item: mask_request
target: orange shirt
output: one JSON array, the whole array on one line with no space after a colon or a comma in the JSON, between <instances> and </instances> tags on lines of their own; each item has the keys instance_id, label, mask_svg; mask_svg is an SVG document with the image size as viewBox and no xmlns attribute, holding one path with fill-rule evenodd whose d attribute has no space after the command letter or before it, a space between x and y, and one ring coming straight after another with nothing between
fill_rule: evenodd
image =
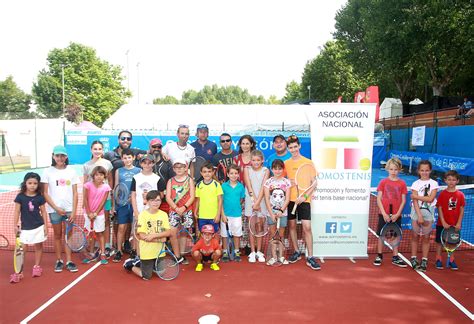
<instances>
[{"instance_id":1,"label":"orange shirt","mask_svg":"<svg viewBox=\"0 0 474 324\"><path fill-rule=\"evenodd\" d=\"M287 174L287 178L294 184L296 173L299 167L304 164L314 164L311 160L307 158L302 156L299 160L294 160L291 158L285 161L285 167ZM290 201L291 201L295 202L298 197L298 190L296 185L293 185L290 189ZM306 198L306 202L311 202L311 197Z\"/></svg>"},{"instance_id":2,"label":"orange shirt","mask_svg":"<svg viewBox=\"0 0 474 324\"><path fill-rule=\"evenodd\" d=\"M213 252L217 250L221 250L221 246L216 238L212 238L208 245L205 244L204 238L200 238L195 244L192 249L192 252L196 251L200 251L204 256L208 256L212 254Z\"/></svg>"}]
</instances>

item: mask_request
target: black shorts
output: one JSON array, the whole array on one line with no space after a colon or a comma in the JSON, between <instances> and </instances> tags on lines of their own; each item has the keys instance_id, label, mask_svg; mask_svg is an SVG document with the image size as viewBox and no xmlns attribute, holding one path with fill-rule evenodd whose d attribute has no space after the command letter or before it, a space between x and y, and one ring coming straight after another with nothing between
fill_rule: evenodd
<instances>
[{"instance_id":1,"label":"black shorts","mask_svg":"<svg viewBox=\"0 0 474 324\"><path fill-rule=\"evenodd\" d=\"M311 204L307 202L302 202L302 203L298 205L294 216L291 212L292 212L295 202L290 201L287 209L288 213L288 220L295 220L296 218L299 220L311 220Z\"/></svg>"},{"instance_id":2,"label":"black shorts","mask_svg":"<svg viewBox=\"0 0 474 324\"><path fill-rule=\"evenodd\" d=\"M379 214L377 230L377 235L380 235L382 229L386 223L384 219L382 214ZM396 221L395 223L398 224L402 229L402 221L400 216Z\"/></svg>"},{"instance_id":3,"label":"black shorts","mask_svg":"<svg viewBox=\"0 0 474 324\"><path fill-rule=\"evenodd\" d=\"M156 259L144 260L140 259L141 263L140 267L142 275L142 278L147 279L151 279L153 271L154 266Z\"/></svg>"},{"instance_id":4,"label":"black shorts","mask_svg":"<svg viewBox=\"0 0 474 324\"><path fill-rule=\"evenodd\" d=\"M444 228L443 226L436 225L436 232L435 241L436 243L440 243L441 245L441 235Z\"/></svg>"},{"instance_id":5,"label":"black shorts","mask_svg":"<svg viewBox=\"0 0 474 324\"><path fill-rule=\"evenodd\" d=\"M202 255L202 262L205 263L214 261L212 259L213 254L209 254L211 255Z\"/></svg>"}]
</instances>

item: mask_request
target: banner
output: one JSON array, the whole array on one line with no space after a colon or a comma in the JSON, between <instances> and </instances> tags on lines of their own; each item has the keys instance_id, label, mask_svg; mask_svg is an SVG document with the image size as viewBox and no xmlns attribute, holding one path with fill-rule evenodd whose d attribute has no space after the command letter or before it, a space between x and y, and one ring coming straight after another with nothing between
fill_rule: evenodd
<instances>
[{"instance_id":1,"label":"banner","mask_svg":"<svg viewBox=\"0 0 474 324\"><path fill-rule=\"evenodd\" d=\"M412 146L424 146L425 141L425 137L426 127L424 126L420 126L418 127L414 127L412 131Z\"/></svg>"},{"instance_id":2,"label":"banner","mask_svg":"<svg viewBox=\"0 0 474 324\"><path fill-rule=\"evenodd\" d=\"M316 104L306 111L311 125L311 145L312 159L318 171L318 187L313 195L311 212L312 216L312 223L314 256L321 257L367 257L368 222L370 198L371 166L374 133L375 104L346 104L342 109L340 104Z\"/></svg>"}]
</instances>

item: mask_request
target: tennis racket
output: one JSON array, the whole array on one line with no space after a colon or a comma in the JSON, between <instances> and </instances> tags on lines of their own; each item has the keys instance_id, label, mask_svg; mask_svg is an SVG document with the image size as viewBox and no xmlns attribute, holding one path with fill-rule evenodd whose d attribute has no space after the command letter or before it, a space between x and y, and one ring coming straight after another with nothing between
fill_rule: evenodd
<instances>
[{"instance_id":1,"label":"tennis racket","mask_svg":"<svg viewBox=\"0 0 474 324\"><path fill-rule=\"evenodd\" d=\"M221 162L219 162L216 168L216 178L221 184L225 182L227 179L227 173L225 165Z\"/></svg>"},{"instance_id":2,"label":"tennis racket","mask_svg":"<svg viewBox=\"0 0 474 324\"><path fill-rule=\"evenodd\" d=\"M312 163L306 163L301 165L296 172L295 177L295 183L297 188L298 198L304 197L307 193L316 187L317 183L316 179L317 175L316 169ZM295 213L297 208L297 204L295 203L291 213L293 216Z\"/></svg>"},{"instance_id":3,"label":"tennis racket","mask_svg":"<svg viewBox=\"0 0 474 324\"><path fill-rule=\"evenodd\" d=\"M449 268L450 264L453 260L453 254L456 249L461 245L461 237L460 233L455 227L451 226L451 227L447 229L443 229L442 233L441 234L441 242L443 246L447 253L446 267Z\"/></svg>"},{"instance_id":4,"label":"tennis racket","mask_svg":"<svg viewBox=\"0 0 474 324\"><path fill-rule=\"evenodd\" d=\"M227 240L227 250L229 258L232 262L235 258L235 247L233 239L233 236L229 228L229 226L228 222L224 223L226 224Z\"/></svg>"},{"instance_id":5,"label":"tennis racket","mask_svg":"<svg viewBox=\"0 0 474 324\"><path fill-rule=\"evenodd\" d=\"M95 247L95 242L96 244L97 240L96 234L94 228L94 224L95 220L91 220L90 223L90 230L87 231L86 241L87 243L85 247L81 250L83 259L82 262L86 264L96 260L100 257L98 251L100 249Z\"/></svg>"},{"instance_id":6,"label":"tennis racket","mask_svg":"<svg viewBox=\"0 0 474 324\"><path fill-rule=\"evenodd\" d=\"M129 203L130 196L130 192L128 186L124 183L119 183L114 190L114 197L116 206L121 207L122 207Z\"/></svg>"},{"instance_id":7,"label":"tennis racket","mask_svg":"<svg viewBox=\"0 0 474 324\"><path fill-rule=\"evenodd\" d=\"M268 232L268 225L267 220L265 215L260 214L256 212L253 212L251 216L249 218L249 230L253 236L257 237L261 237L265 236Z\"/></svg>"},{"instance_id":8,"label":"tennis racket","mask_svg":"<svg viewBox=\"0 0 474 324\"><path fill-rule=\"evenodd\" d=\"M194 160L194 179L196 183L202 179L201 173L201 168L206 162L206 161L203 157L199 156L196 156Z\"/></svg>"},{"instance_id":9,"label":"tennis racket","mask_svg":"<svg viewBox=\"0 0 474 324\"><path fill-rule=\"evenodd\" d=\"M9 244L9 242L7 238L2 234L0 234L0 247L1 249L5 249L8 248Z\"/></svg>"},{"instance_id":10,"label":"tennis racket","mask_svg":"<svg viewBox=\"0 0 474 324\"><path fill-rule=\"evenodd\" d=\"M66 233L65 237L67 246L74 252L78 252L85 248L87 245L87 239L85 231L79 226L71 222L67 222L66 229Z\"/></svg>"},{"instance_id":11,"label":"tennis racket","mask_svg":"<svg viewBox=\"0 0 474 324\"><path fill-rule=\"evenodd\" d=\"M169 281L175 279L179 274L179 264L177 259L175 255L171 251L167 243L162 243L162 247L155 262L155 272L162 280ZM162 227L160 231L165 231Z\"/></svg>"},{"instance_id":12,"label":"tennis racket","mask_svg":"<svg viewBox=\"0 0 474 324\"><path fill-rule=\"evenodd\" d=\"M16 274L18 274L22 273L23 269L24 259L24 250L22 242L20 240L20 232L18 231L16 235L15 246L14 253L13 258L14 256L14 270Z\"/></svg>"},{"instance_id":13,"label":"tennis racket","mask_svg":"<svg viewBox=\"0 0 474 324\"><path fill-rule=\"evenodd\" d=\"M282 265L285 258L285 247L283 243L279 232L280 226L280 217L277 218L276 230L271 240L268 242L266 254L268 260L267 264L272 266L277 267Z\"/></svg>"},{"instance_id":14,"label":"tennis racket","mask_svg":"<svg viewBox=\"0 0 474 324\"><path fill-rule=\"evenodd\" d=\"M180 224L180 228L178 232L178 239L180 251L181 255L183 255L191 253L194 242L193 236L190 233L182 224Z\"/></svg>"},{"instance_id":15,"label":"tennis racket","mask_svg":"<svg viewBox=\"0 0 474 324\"><path fill-rule=\"evenodd\" d=\"M393 209L393 207L391 203L389 206L389 213L390 221L386 223L382 229L380 234L380 238L383 242L385 244L393 248L397 247L401 242L402 238L402 232L400 226L396 223L392 221Z\"/></svg>"}]
</instances>

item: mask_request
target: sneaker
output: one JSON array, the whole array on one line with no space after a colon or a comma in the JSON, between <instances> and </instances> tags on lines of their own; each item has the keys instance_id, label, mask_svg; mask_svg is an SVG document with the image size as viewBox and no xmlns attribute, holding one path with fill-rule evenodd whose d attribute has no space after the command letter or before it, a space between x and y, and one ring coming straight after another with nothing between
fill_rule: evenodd
<instances>
[{"instance_id":1,"label":"sneaker","mask_svg":"<svg viewBox=\"0 0 474 324\"><path fill-rule=\"evenodd\" d=\"M239 250L237 250L233 253L235 253L234 261L237 262L241 262L241 254Z\"/></svg>"},{"instance_id":2,"label":"sneaker","mask_svg":"<svg viewBox=\"0 0 474 324\"><path fill-rule=\"evenodd\" d=\"M442 261L438 259L435 264L436 269L442 270L444 268L443 265Z\"/></svg>"},{"instance_id":3,"label":"sneaker","mask_svg":"<svg viewBox=\"0 0 474 324\"><path fill-rule=\"evenodd\" d=\"M279 260L283 265L287 265L289 264L288 260L285 259L285 257L280 257Z\"/></svg>"},{"instance_id":4,"label":"sneaker","mask_svg":"<svg viewBox=\"0 0 474 324\"><path fill-rule=\"evenodd\" d=\"M251 263L255 263L256 261L256 254L255 252L251 252L249 256L248 257L248 261Z\"/></svg>"},{"instance_id":5,"label":"sneaker","mask_svg":"<svg viewBox=\"0 0 474 324\"><path fill-rule=\"evenodd\" d=\"M419 270L423 272L426 272L427 268L428 260L424 258L421 261L421 266L420 264Z\"/></svg>"},{"instance_id":6,"label":"sneaker","mask_svg":"<svg viewBox=\"0 0 474 324\"><path fill-rule=\"evenodd\" d=\"M450 261L449 264L449 268L450 266L451 270L457 271L458 270L458 266L457 265L455 262L456 261Z\"/></svg>"},{"instance_id":7,"label":"sneaker","mask_svg":"<svg viewBox=\"0 0 474 324\"><path fill-rule=\"evenodd\" d=\"M397 266L402 268L406 268L407 266L407 265L399 256L396 256L392 257L392 264L396 265Z\"/></svg>"},{"instance_id":8,"label":"sneaker","mask_svg":"<svg viewBox=\"0 0 474 324\"><path fill-rule=\"evenodd\" d=\"M104 265L108 264L107 256L105 254L101 254L100 257L100 262L103 266Z\"/></svg>"},{"instance_id":9,"label":"sneaker","mask_svg":"<svg viewBox=\"0 0 474 324\"><path fill-rule=\"evenodd\" d=\"M132 249L129 254L129 256L132 260L133 259L137 257L137 253L136 250Z\"/></svg>"},{"instance_id":10,"label":"sneaker","mask_svg":"<svg viewBox=\"0 0 474 324\"><path fill-rule=\"evenodd\" d=\"M84 258L82 261L83 264L88 264L94 261L97 261L99 259L99 255L100 256L98 251L96 251L93 255L87 258Z\"/></svg>"},{"instance_id":11,"label":"sneaker","mask_svg":"<svg viewBox=\"0 0 474 324\"><path fill-rule=\"evenodd\" d=\"M220 268L217 263L211 263L210 268L211 269L215 271L219 271L220 269Z\"/></svg>"},{"instance_id":12,"label":"sneaker","mask_svg":"<svg viewBox=\"0 0 474 324\"><path fill-rule=\"evenodd\" d=\"M33 277L40 277L42 274L42 269L39 265L35 265L34 267L33 265L32 276Z\"/></svg>"},{"instance_id":13,"label":"sneaker","mask_svg":"<svg viewBox=\"0 0 474 324\"><path fill-rule=\"evenodd\" d=\"M265 258L264 254L262 252L258 251L256 254L257 258L258 258L258 262L264 263L266 261Z\"/></svg>"},{"instance_id":14,"label":"sneaker","mask_svg":"<svg viewBox=\"0 0 474 324\"><path fill-rule=\"evenodd\" d=\"M320 270L321 267L320 266L315 257L311 257L306 259L306 265L310 267L313 270Z\"/></svg>"},{"instance_id":15,"label":"sneaker","mask_svg":"<svg viewBox=\"0 0 474 324\"><path fill-rule=\"evenodd\" d=\"M227 250L224 250L223 252L222 261L225 262L229 262L230 258L229 260L229 256Z\"/></svg>"},{"instance_id":16,"label":"sneaker","mask_svg":"<svg viewBox=\"0 0 474 324\"><path fill-rule=\"evenodd\" d=\"M19 283L20 281L23 277L23 276L20 272L20 274L15 273L10 275L10 283Z\"/></svg>"},{"instance_id":17,"label":"sneaker","mask_svg":"<svg viewBox=\"0 0 474 324\"><path fill-rule=\"evenodd\" d=\"M188 265L189 263L188 259L184 256L182 257L184 260L182 262L183 265Z\"/></svg>"},{"instance_id":18,"label":"sneaker","mask_svg":"<svg viewBox=\"0 0 474 324\"><path fill-rule=\"evenodd\" d=\"M106 247L105 250L105 256L108 258L113 255L114 255L114 253L111 247Z\"/></svg>"},{"instance_id":19,"label":"sneaker","mask_svg":"<svg viewBox=\"0 0 474 324\"><path fill-rule=\"evenodd\" d=\"M67 262L66 267L67 270L73 273L78 271L78 269L76 265L72 261L68 261L70 262Z\"/></svg>"},{"instance_id":20,"label":"sneaker","mask_svg":"<svg viewBox=\"0 0 474 324\"><path fill-rule=\"evenodd\" d=\"M120 262L122 259L122 253L121 251L117 251L113 259L113 262L116 263Z\"/></svg>"},{"instance_id":21,"label":"sneaker","mask_svg":"<svg viewBox=\"0 0 474 324\"><path fill-rule=\"evenodd\" d=\"M410 260L411 265L414 270L418 270L419 268L419 264L416 257L412 257Z\"/></svg>"},{"instance_id":22,"label":"sneaker","mask_svg":"<svg viewBox=\"0 0 474 324\"><path fill-rule=\"evenodd\" d=\"M274 265L277 261L275 258L271 258L265 263L270 266Z\"/></svg>"},{"instance_id":23,"label":"sneaker","mask_svg":"<svg viewBox=\"0 0 474 324\"><path fill-rule=\"evenodd\" d=\"M63 268L64 264L62 260L57 260L55 264L54 272L58 273L63 271Z\"/></svg>"},{"instance_id":24,"label":"sneaker","mask_svg":"<svg viewBox=\"0 0 474 324\"><path fill-rule=\"evenodd\" d=\"M380 266L381 265L383 260L382 257L378 256L377 256L373 262L373 265L378 266Z\"/></svg>"},{"instance_id":25,"label":"sneaker","mask_svg":"<svg viewBox=\"0 0 474 324\"><path fill-rule=\"evenodd\" d=\"M301 253L297 251L296 251L289 257L288 262L290 263L294 263L301 259Z\"/></svg>"},{"instance_id":26,"label":"sneaker","mask_svg":"<svg viewBox=\"0 0 474 324\"><path fill-rule=\"evenodd\" d=\"M177 263L180 264L184 264L185 258L182 256L181 256L177 259Z\"/></svg>"},{"instance_id":27,"label":"sneaker","mask_svg":"<svg viewBox=\"0 0 474 324\"><path fill-rule=\"evenodd\" d=\"M196 272L201 272L203 269L203 265L202 263L198 263L195 269Z\"/></svg>"}]
</instances>

